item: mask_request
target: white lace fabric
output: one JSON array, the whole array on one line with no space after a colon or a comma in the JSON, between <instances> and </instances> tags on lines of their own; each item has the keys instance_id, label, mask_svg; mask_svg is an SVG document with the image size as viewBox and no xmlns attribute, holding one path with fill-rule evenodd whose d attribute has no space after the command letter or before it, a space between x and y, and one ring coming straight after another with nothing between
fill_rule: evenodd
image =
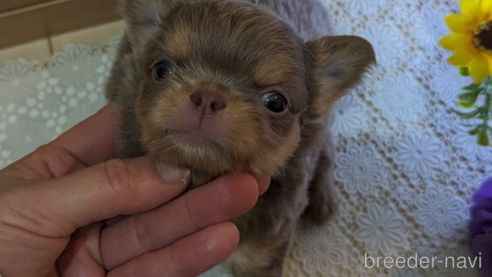
<instances>
[{"instance_id":1,"label":"white lace fabric","mask_svg":"<svg viewBox=\"0 0 492 277\"><path fill-rule=\"evenodd\" d=\"M423 268L366 268L365 255L373 257L438 257L441 261L448 257L471 257L467 244L467 226L472 195L481 183L492 174L492 152L490 148L479 147L474 137L468 135L465 123L450 111L457 106L455 98L461 87L471 83L471 79L459 76L457 69L445 63L450 54L439 48L436 41L448 33L444 20L445 14L458 11L458 2L451 0L325 0L337 33L362 36L373 44L377 55L378 65L365 83L339 102L334 112L338 115L334 128L337 144L335 179L341 204L339 216L322 229L300 224L285 266L285 276L295 277L312 276L376 276L436 276L449 277L478 276L468 263L466 268L436 263L433 267ZM105 105L103 91L116 50L117 38L102 49L79 45L68 46L64 52L56 54L48 64L19 60L8 63L0 72L0 168L12 163L42 144L48 142ZM217 268L203 276L221 276Z\"/></svg>"}]
</instances>

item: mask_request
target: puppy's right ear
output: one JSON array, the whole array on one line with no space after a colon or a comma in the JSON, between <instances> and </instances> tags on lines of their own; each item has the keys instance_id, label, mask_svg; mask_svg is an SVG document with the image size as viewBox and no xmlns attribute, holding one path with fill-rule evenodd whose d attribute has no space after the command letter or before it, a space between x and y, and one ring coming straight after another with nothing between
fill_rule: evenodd
<instances>
[{"instance_id":1,"label":"puppy's right ear","mask_svg":"<svg viewBox=\"0 0 492 277\"><path fill-rule=\"evenodd\" d=\"M125 20L128 26L128 34L134 50L138 56L143 52L146 44L155 37L164 19L167 15L175 6L178 0L122 0L120 3L120 13Z\"/></svg>"},{"instance_id":2,"label":"puppy's right ear","mask_svg":"<svg viewBox=\"0 0 492 277\"><path fill-rule=\"evenodd\" d=\"M334 103L349 92L349 90L358 85L370 68L376 64L376 59L374 50L371 44L366 40L360 37L354 36L326 36L316 40L307 42L308 48L316 61L312 70L314 85L312 96L311 105L308 111L308 115L312 118L318 118L327 114L331 110Z\"/></svg>"}]
</instances>

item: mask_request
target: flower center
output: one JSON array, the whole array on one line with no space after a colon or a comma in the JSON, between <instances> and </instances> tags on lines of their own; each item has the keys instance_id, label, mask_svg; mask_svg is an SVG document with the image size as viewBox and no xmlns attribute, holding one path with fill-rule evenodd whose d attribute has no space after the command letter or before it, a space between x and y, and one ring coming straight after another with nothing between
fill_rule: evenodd
<instances>
[{"instance_id":1,"label":"flower center","mask_svg":"<svg viewBox=\"0 0 492 277\"><path fill-rule=\"evenodd\" d=\"M354 175L359 176L364 175L365 171L366 171L365 168L364 164L360 163L356 163L352 165L351 170Z\"/></svg>"},{"instance_id":2,"label":"flower center","mask_svg":"<svg viewBox=\"0 0 492 277\"><path fill-rule=\"evenodd\" d=\"M422 154L423 156L423 151L420 149L415 149L415 152L413 154L414 158L418 159L421 158Z\"/></svg>"},{"instance_id":3,"label":"flower center","mask_svg":"<svg viewBox=\"0 0 492 277\"><path fill-rule=\"evenodd\" d=\"M313 245L312 246L312 252L313 250L314 254L321 255L326 254L326 250L327 250L326 244L322 241L315 241Z\"/></svg>"},{"instance_id":4,"label":"flower center","mask_svg":"<svg viewBox=\"0 0 492 277\"><path fill-rule=\"evenodd\" d=\"M381 235L384 234L384 229L383 227L378 225L376 228L376 233L377 235Z\"/></svg>"},{"instance_id":5,"label":"flower center","mask_svg":"<svg viewBox=\"0 0 492 277\"><path fill-rule=\"evenodd\" d=\"M484 21L477 26L474 31L474 44L477 49L483 50L492 53L492 21Z\"/></svg>"},{"instance_id":6,"label":"flower center","mask_svg":"<svg viewBox=\"0 0 492 277\"><path fill-rule=\"evenodd\" d=\"M435 215L439 218L440 218L446 215L446 208L440 204L439 205L438 204L436 208L435 206Z\"/></svg>"}]
</instances>

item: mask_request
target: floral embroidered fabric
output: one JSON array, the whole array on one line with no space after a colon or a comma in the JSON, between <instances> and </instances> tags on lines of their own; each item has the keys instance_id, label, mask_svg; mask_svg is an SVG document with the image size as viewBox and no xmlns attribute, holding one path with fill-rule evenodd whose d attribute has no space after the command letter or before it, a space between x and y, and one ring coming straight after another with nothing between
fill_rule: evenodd
<instances>
[{"instance_id":1,"label":"floral embroidered fabric","mask_svg":"<svg viewBox=\"0 0 492 277\"><path fill-rule=\"evenodd\" d=\"M285 265L285 276L295 277L310 276L378 276L426 276L445 277L478 276L468 262L465 268L458 268L458 257L472 257L468 250L467 228L471 198L480 183L492 174L492 149L478 146L475 137L468 135L466 123L450 111L457 106L455 98L461 86L471 84L471 79L459 76L456 69L445 62L450 53L438 47L437 41L448 32L443 20L446 13L458 12L458 2L451 0L325 0L337 33L358 35L368 39L375 47L378 64L365 83L337 103L334 112L338 115L333 125L337 146L335 178L341 205L338 217L321 229L300 223ZM79 45L69 45L64 52L56 54L48 64L20 60L9 62L0 72L0 168L12 163L42 144L51 140L75 124L94 113L106 103L102 92L114 59L118 38L102 49ZM435 265L398 268L387 268L382 264L368 268L373 264L365 257L402 257L407 259L416 255L431 259L437 256ZM220 266L203 276L220 276ZM443 262L450 257L456 258L454 264Z\"/></svg>"}]
</instances>

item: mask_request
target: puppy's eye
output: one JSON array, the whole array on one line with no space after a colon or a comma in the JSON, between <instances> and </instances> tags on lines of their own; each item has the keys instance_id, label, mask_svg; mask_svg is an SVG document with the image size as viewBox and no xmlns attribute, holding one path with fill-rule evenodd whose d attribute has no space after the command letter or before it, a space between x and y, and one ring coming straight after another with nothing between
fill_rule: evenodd
<instances>
[{"instance_id":1,"label":"puppy's eye","mask_svg":"<svg viewBox=\"0 0 492 277\"><path fill-rule=\"evenodd\" d=\"M176 70L174 66L171 62L167 61L164 61L157 63L154 68L154 77L157 81L162 80L168 77L176 71Z\"/></svg>"},{"instance_id":2,"label":"puppy's eye","mask_svg":"<svg viewBox=\"0 0 492 277\"><path fill-rule=\"evenodd\" d=\"M277 92L272 92L265 94L262 99L264 106L274 113L281 113L286 110L287 106L287 101L285 97L279 93Z\"/></svg>"}]
</instances>

